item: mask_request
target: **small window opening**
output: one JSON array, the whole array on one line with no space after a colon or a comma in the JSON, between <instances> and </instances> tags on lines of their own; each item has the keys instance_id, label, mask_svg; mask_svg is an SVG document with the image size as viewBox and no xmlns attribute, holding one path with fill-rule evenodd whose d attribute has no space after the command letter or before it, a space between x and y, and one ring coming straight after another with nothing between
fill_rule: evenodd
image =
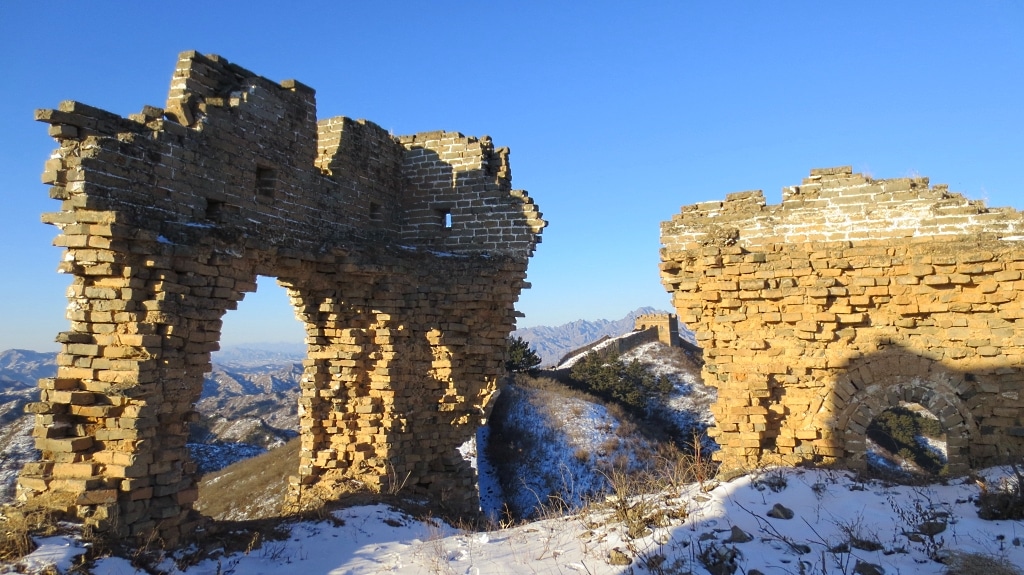
<instances>
[{"instance_id":1,"label":"small window opening","mask_svg":"<svg viewBox=\"0 0 1024 575\"><path fill-rule=\"evenodd\" d=\"M445 208L445 209L438 210L439 219L441 224L444 229L452 229L452 218L450 209Z\"/></svg>"},{"instance_id":2,"label":"small window opening","mask_svg":"<svg viewBox=\"0 0 1024 575\"><path fill-rule=\"evenodd\" d=\"M379 221L383 219L381 207L378 203L371 202L369 208L369 217L371 221Z\"/></svg>"},{"instance_id":3,"label":"small window opening","mask_svg":"<svg viewBox=\"0 0 1024 575\"><path fill-rule=\"evenodd\" d=\"M264 167L257 167L256 172L256 191L258 197L270 199L274 198L277 181L276 170Z\"/></svg>"},{"instance_id":4,"label":"small window opening","mask_svg":"<svg viewBox=\"0 0 1024 575\"><path fill-rule=\"evenodd\" d=\"M211 199L206 199L205 215L204 216L207 221L216 222L222 221L224 205L223 201Z\"/></svg>"}]
</instances>

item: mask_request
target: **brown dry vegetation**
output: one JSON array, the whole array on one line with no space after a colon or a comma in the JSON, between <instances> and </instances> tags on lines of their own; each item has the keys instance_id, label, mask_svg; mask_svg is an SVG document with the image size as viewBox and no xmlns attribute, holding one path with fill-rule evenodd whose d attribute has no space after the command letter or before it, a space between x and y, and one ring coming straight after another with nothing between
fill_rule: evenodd
<instances>
[{"instance_id":1,"label":"brown dry vegetation","mask_svg":"<svg viewBox=\"0 0 1024 575\"><path fill-rule=\"evenodd\" d=\"M508 496L505 519L518 520L564 514L577 508L569 502L581 499L580 504L598 499L608 492L630 497L643 493L651 494L664 492L670 487L695 482L703 484L715 475L715 465L701 451L701 442L691 438L689 442L672 437L659 420L643 417L613 401L606 401L565 381L554 379L566 373L549 371L538 377L518 373L509 380L490 417L491 435L487 452L498 474L498 480ZM612 420L618 423L613 434L591 448L577 447L571 454L578 466L591 467L590 472L604 477L605 488L584 494L585 485L597 486L580 476L574 476L570 466L551 467L535 454L542 450L541 445L554 442L553 431L565 423L566 407L577 400L603 406ZM551 425L534 427L529 422L525 426L509 417L516 402L529 401L532 410ZM539 486L561 487L557 493L539 493L536 507L520 508L521 500L508 494L527 488L531 491ZM567 413L576 416L581 415L571 406Z\"/></svg>"},{"instance_id":2,"label":"brown dry vegetation","mask_svg":"<svg viewBox=\"0 0 1024 575\"><path fill-rule=\"evenodd\" d=\"M974 553L955 553L945 561L946 565L945 575L1020 575L1021 571L1005 559L989 555Z\"/></svg>"},{"instance_id":3,"label":"brown dry vegetation","mask_svg":"<svg viewBox=\"0 0 1024 575\"><path fill-rule=\"evenodd\" d=\"M73 501L67 495L55 495L51 494L28 503L19 503L3 506L0 510L0 563L19 559L36 548L31 536L47 536L57 532L60 515L58 509L70 507Z\"/></svg>"},{"instance_id":4,"label":"brown dry vegetation","mask_svg":"<svg viewBox=\"0 0 1024 575\"><path fill-rule=\"evenodd\" d=\"M199 498L195 505L196 510L217 520L242 520L259 519L280 516L282 505L288 489L288 479L298 468L300 442L297 437L283 446L256 457L240 461L221 470L205 475L199 483Z\"/></svg>"}]
</instances>

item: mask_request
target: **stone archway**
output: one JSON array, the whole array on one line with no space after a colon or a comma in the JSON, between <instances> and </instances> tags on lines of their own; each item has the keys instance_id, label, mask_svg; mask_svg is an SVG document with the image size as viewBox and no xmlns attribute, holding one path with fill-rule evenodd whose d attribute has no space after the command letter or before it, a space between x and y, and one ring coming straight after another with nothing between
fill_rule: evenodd
<instances>
[{"instance_id":1,"label":"stone archway","mask_svg":"<svg viewBox=\"0 0 1024 575\"><path fill-rule=\"evenodd\" d=\"M42 218L62 230L55 243L67 249L60 270L75 277L68 293L70 329L60 335L57 377L40 381L40 401L32 405L41 460L25 466L19 479L19 497L66 509L90 526L117 536L159 537L172 546L201 520L190 511L198 491L185 443L212 351L218 350L222 318L263 275L275 278L286 288L307 335L301 398L301 455L290 498L295 505L334 497L340 484L353 479L378 490L397 477L408 490L430 496L457 512L476 513L475 471L457 456L456 447L475 433L501 374L505 338L515 325L517 295L528 286L525 269L546 223L526 192L512 189L507 149L454 132L433 132L395 138L375 124L338 117L317 122L314 90L294 81L276 83L220 58L186 51L178 60L165 110L147 106L127 119L73 101L36 113L59 143L42 176L62 208Z\"/></svg>"},{"instance_id":2,"label":"stone archway","mask_svg":"<svg viewBox=\"0 0 1024 575\"><path fill-rule=\"evenodd\" d=\"M842 451L842 459L847 466L856 469L865 469L867 465L867 430L870 422L887 410L905 404L919 404L938 418L940 426L946 435L948 468L950 474L957 475L967 473L972 467L971 445L979 430L966 400L977 394L972 376L948 370L938 363L901 350L887 353L881 353L857 360L838 377L834 390L845 390L839 393L833 392L831 410L835 415L834 428Z\"/></svg>"}]
</instances>

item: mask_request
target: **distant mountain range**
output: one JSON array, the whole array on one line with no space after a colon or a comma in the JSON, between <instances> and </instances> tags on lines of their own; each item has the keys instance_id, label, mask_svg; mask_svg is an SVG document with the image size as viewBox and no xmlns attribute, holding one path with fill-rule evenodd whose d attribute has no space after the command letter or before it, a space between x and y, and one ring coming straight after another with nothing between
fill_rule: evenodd
<instances>
[{"instance_id":1,"label":"distant mountain range","mask_svg":"<svg viewBox=\"0 0 1024 575\"><path fill-rule=\"evenodd\" d=\"M56 375L56 352L44 353L26 350L11 349L0 352L0 501L13 496L14 482L24 462L38 457L31 434L34 422L33 416L24 414L24 407L27 403L38 401L39 395L37 384L38 379Z\"/></svg>"},{"instance_id":2,"label":"distant mountain range","mask_svg":"<svg viewBox=\"0 0 1024 575\"><path fill-rule=\"evenodd\" d=\"M519 329L513 332L512 336L517 336L528 342L542 360L541 366L553 366L566 354L606 336L615 337L634 331L636 317L642 315L656 313L669 313L650 307L641 307L629 313L621 319L617 320L600 319L591 321L587 320L578 320L555 327L541 326ZM684 328L680 327L681 335L683 335Z\"/></svg>"},{"instance_id":3,"label":"distant mountain range","mask_svg":"<svg viewBox=\"0 0 1024 575\"><path fill-rule=\"evenodd\" d=\"M37 389L37 382L40 378L53 377L56 373L56 351L48 353L17 349L11 349L0 352L0 389L6 390L24 388Z\"/></svg>"},{"instance_id":4,"label":"distant mountain range","mask_svg":"<svg viewBox=\"0 0 1024 575\"><path fill-rule=\"evenodd\" d=\"M248 343L222 346L222 350L212 353L212 362L223 366L234 367L256 367L260 365L279 365L283 363L296 362L301 363L306 356L307 350L305 343L286 342L276 342L272 343Z\"/></svg>"}]
</instances>

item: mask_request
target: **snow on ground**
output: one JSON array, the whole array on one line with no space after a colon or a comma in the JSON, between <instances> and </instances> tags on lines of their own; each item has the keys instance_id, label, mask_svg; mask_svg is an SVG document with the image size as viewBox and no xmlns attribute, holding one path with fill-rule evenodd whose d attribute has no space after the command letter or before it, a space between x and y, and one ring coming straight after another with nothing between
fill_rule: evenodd
<instances>
[{"instance_id":1,"label":"snow on ground","mask_svg":"<svg viewBox=\"0 0 1024 575\"><path fill-rule=\"evenodd\" d=\"M717 394L716 388L704 385L701 379L699 367L694 366L680 348L670 348L659 342L649 342L638 346L620 356L621 360L628 362L636 360L645 365L655 376L668 378L673 383L673 390L659 410L661 415L669 419L682 431L691 430L699 435L715 422L710 411L710 405L716 400ZM632 332L615 338L610 338L586 350L567 359L555 369L569 369L577 362L589 353L602 350L617 340L632 335ZM706 442L705 447L714 448L712 444Z\"/></svg>"},{"instance_id":2,"label":"snow on ground","mask_svg":"<svg viewBox=\"0 0 1024 575\"><path fill-rule=\"evenodd\" d=\"M476 436L461 446L459 451L463 458L469 461L478 474L478 487L481 512L495 522L501 517L504 506L504 498L495 467L487 457L480 457L479 453L486 453L490 439L490 427L482 426L477 431Z\"/></svg>"},{"instance_id":3,"label":"snow on ground","mask_svg":"<svg viewBox=\"0 0 1024 575\"><path fill-rule=\"evenodd\" d=\"M578 508L592 495L607 488L607 474L613 466L635 467L651 448L644 441L620 431L622 423L603 406L575 397L568 397L545 390L510 386L502 393L508 395L509 409L503 420L504 435L513 438L516 468L513 472L519 483L503 494L514 514L528 516L543 512L550 505Z\"/></svg>"},{"instance_id":4,"label":"snow on ground","mask_svg":"<svg viewBox=\"0 0 1024 575\"><path fill-rule=\"evenodd\" d=\"M942 462L948 461L947 444L946 440L923 436L916 436L915 439L919 445L927 449L939 457Z\"/></svg>"},{"instance_id":5,"label":"snow on ground","mask_svg":"<svg viewBox=\"0 0 1024 575\"><path fill-rule=\"evenodd\" d=\"M500 417L505 437L510 437L514 451L505 459L516 462L517 468L505 472L517 478L512 486L506 480L504 496L514 516L531 516L545 512L545 507L562 504L572 509L577 508L594 495L608 488L608 475L615 470L651 468L657 457L656 448L606 407L575 397L540 389L510 386L502 393L508 395L501 401L507 408ZM662 421L668 421L688 438L690 431L706 439L704 431L712 422L709 407L716 397L714 388L704 386L695 367L682 351L655 342L641 346L621 357L627 362L636 359L647 366L655 375L669 377L674 389L664 401L650 408L658 412ZM704 441L705 446L710 451L711 441ZM505 461L502 466L507 469L512 466Z\"/></svg>"},{"instance_id":6,"label":"snow on ground","mask_svg":"<svg viewBox=\"0 0 1024 575\"><path fill-rule=\"evenodd\" d=\"M978 519L973 501L979 490L973 481L917 487L858 482L848 473L827 470L773 469L714 486L691 486L633 503L663 510L660 523L630 539L628 525L616 518L616 504L592 505L580 513L487 532L462 531L433 520L419 520L380 504L334 511L335 521L291 523L287 540L263 542L262 547L180 568L170 558L159 566L169 574L304 574L441 573L473 574L554 573L606 574L651 572L641 567L645 562L656 563L666 572L706 572L701 559L736 563L736 573L852 573L858 564L872 564L885 574L943 574L945 566L933 560L964 552L980 553L1016 566L1024 565L1024 521L985 521ZM64 573L73 557L84 552L82 545L68 538L48 538L22 562L31 572L53 563ZM124 559L110 558L97 561L93 573L138 573ZM991 486L1006 470L986 471ZM629 559L633 565L613 565Z\"/></svg>"},{"instance_id":7,"label":"snow on ground","mask_svg":"<svg viewBox=\"0 0 1024 575\"><path fill-rule=\"evenodd\" d=\"M673 390L658 411L674 423L680 431L690 430L702 435L704 431L715 423L709 407L717 400L717 389L704 384L700 376L699 368L691 364L678 348L668 348L659 342L651 342L640 346L622 355L621 359L628 361L637 360L644 364L655 376L668 378L673 383ZM705 442L706 448L715 448L711 442Z\"/></svg>"}]
</instances>

